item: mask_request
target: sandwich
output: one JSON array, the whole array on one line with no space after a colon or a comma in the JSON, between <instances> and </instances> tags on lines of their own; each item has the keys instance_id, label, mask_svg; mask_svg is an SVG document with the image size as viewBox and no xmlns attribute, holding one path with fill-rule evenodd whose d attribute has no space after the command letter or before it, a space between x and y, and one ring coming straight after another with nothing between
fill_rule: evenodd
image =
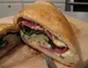
<instances>
[{"instance_id":1,"label":"sandwich","mask_svg":"<svg viewBox=\"0 0 88 68\"><path fill-rule=\"evenodd\" d=\"M77 39L73 30L70 23L68 21L60 10L58 10L52 3L41 1L37 1L39 2L32 3L22 9L15 17L13 21L14 26L11 28L5 31L8 31L8 30L13 32L15 31L19 33L18 35L16 34L17 38L18 36L19 35L22 40L22 42L23 42L29 46L33 48L50 57L55 60L59 63L67 66L71 66L78 63L80 60L80 58L78 48L78 44ZM9 33L6 32L5 34L5 35ZM9 28L8 26L7 28ZM2 37L2 34L1 35Z\"/></svg>"},{"instance_id":2,"label":"sandwich","mask_svg":"<svg viewBox=\"0 0 88 68\"><path fill-rule=\"evenodd\" d=\"M79 60L79 55L77 39L73 30L70 24L61 11L56 8L52 3L46 2L40 1L42 2L37 2L29 4L29 6L23 8L16 16L14 20L14 24L19 27L19 29L20 35L22 39L24 42L25 43L33 48L38 50L39 51L56 60L60 63L64 65L69 66L76 64L80 59Z\"/></svg>"},{"instance_id":3,"label":"sandwich","mask_svg":"<svg viewBox=\"0 0 88 68\"><path fill-rule=\"evenodd\" d=\"M18 29L16 29L15 25L10 23L2 23L4 22L0 23L0 59L6 55L9 51L17 45L21 43L20 39L20 35L19 34Z\"/></svg>"}]
</instances>

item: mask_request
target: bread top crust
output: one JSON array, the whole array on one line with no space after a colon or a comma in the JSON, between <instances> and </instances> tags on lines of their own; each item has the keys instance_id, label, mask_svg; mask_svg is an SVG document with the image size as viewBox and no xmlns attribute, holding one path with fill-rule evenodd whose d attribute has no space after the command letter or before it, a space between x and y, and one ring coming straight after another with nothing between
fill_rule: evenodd
<instances>
[{"instance_id":1,"label":"bread top crust","mask_svg":"<svg viewBox=\"0 0 88 68\"><path fill-rule=\"evenodd\" d=\"M68 46L72 49L74 48L71 46L76 46L76 44L77 46L76 41L77 43L75 35L72 28L70 24L67 20L63 14L60 10L57 10L57 9L53 4L46 2L42 3L33 3L29 4L29 6L23 8L17 15L14 20L14 23L17 24L18 24L17 20L21 17L26 18L24 19L32 20L41 25L46 29L52 32L57 38L63 40L67 45L68 43Z\"/></svg>"},{"instance_id":2,"label":"bread top crust","mask_svg":"<svg viewBox=\"0 0 88 68\"><path fill-rule=\"evenodd\" d=\"M10 24L12 23L0 23L0 36L7 34L7 32L14 32L14 33L19 31L19 29L14 23Z\"/></svg>"}]
</instances>

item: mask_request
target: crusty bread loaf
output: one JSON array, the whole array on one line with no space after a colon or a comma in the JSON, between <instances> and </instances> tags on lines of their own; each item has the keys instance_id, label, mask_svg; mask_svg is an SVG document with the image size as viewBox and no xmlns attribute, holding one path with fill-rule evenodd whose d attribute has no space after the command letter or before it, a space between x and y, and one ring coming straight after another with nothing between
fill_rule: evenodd
<instances>
[{"instance_id":1,"label":"crusty bread loaf","mask_svg":"<svg viewBox=\"0 0 88 68\"><path fill-rule=\"evenodd\" d=\"M63 40L62 41L66 44L67 44L68 47L71 52L72 53L68 53L70 54L71 57L71 55L75 57L73 59L71 58L74 63L78 62L79 60L79 56L78 58L79 54L79 51L76 50L80 50L78 48L78 44L77 39L72 28L70 24L65 17L61 11L56 8L53 4L48 2L43 2L43 1L41 2L37 2L29 4L29 6L23 8L16 16L14 20L14 24L16 24L19 28L19 23L18 21L20 17L28 20L31 20L37 23L38 24L39 24L45 28L45 29L50 31L53 35L57 37L57 39ZM58 60L59 60L59 63L61 60L61 63L66 63L64 64L70 65L67 61L67 63L63 60L65 59L59 59L59 57L54 55L51 54L53 53L48 53L47 51L43 52L45 51L42 51L42 49L38 49L41 51L54 58ZM34 47L35 49L35 46Z\"/></svg>"},{"instance_id":2,"label":"crusty bread loaf","mask_svg":"<svg viewBox=\"0 0 88 68\"><path fill-rule=\"evenodd\" d=\"M45 28L46 28L52 32L54 33L52 34L54 34L59 38L63 39L64 42L68 42L66 43L70 45L70 46L74 46L71 44L75 44L75 39L74 41L75 37L75 36L73 32L72 28L69 23L60 10L57 10L55 6L54 6L50 3L45 2L43 3L36 3L28 4L30 5L26 7L21 10L16 17L15 22L16 24L19 17L21 17L31 20L35 21L40 24Z\"/></svg>"}]
</instances>

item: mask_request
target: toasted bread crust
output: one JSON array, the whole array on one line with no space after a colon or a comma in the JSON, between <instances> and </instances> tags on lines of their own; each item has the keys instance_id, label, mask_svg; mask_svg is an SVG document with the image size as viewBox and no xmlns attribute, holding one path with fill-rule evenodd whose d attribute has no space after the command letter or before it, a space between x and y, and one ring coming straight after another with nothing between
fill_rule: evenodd
<instances>
[{"instance_id":1,"label":"toasted bread crust","mask_svg":"<svg viewBox=\"0 0 88 68\"><path fill-rule=\"evenodd\" d=\"M0 36L7 33L8 32L18 32L19 31L18 27L15 27L17 26L13 23L14 24L8 23L2 24L1 22L0 27Z\"/></svg>"}]
</instances>

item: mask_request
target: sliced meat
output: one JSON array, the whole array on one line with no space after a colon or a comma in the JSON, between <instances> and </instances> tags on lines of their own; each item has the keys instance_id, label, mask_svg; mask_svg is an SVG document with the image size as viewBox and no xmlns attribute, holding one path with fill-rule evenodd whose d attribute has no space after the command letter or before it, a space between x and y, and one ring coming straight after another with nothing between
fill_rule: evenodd
<instances>
[{"instance_id":1,"label":"sliced meat","mask_svg":"<svg viewBox=\"0 0 88 68\"><path fill-rule=\"evenodd\" d=\"M21 18L21 20L19 21L20 22L21 31L23 31L24 34L27 34L29 36L33 35L34 33L36 36L35 37L36 37L37 35L39 36L39 34L42 34L45 35L49 39L49 41L46 41L49 44L51 45L51 48L48 48L48 46L46 45L47 47L45 48L46 49L52 52L55 52L59 54L61 54L67 51L69 48L67 47L67 45L64 46L58 46L55 43L53 43L53 41L52 41L52 35L54 35L50 32L48 30L45 30L45 28L42 27L41 25L37 24L35 22ZM39 41L42 42L41 40L39 40L39 38L38 38ZM36 44L37 46L38 44ZM33 37L32 37L33 38ZM34 38L35 39L35 38ZM35 42L35 41L34 41ZM37 43L37 42L36 42Z\"/></svg>"}]
</instances>

